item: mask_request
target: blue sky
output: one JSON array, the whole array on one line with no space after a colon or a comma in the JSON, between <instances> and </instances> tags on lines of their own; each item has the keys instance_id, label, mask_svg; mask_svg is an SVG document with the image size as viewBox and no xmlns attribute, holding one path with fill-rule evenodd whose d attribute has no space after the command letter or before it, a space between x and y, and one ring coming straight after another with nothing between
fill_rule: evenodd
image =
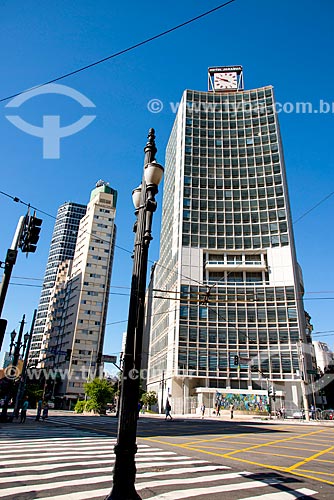
<instances>
[{"instance_id":1,"label":"blue sky","mask_svg":"<svg viewBox=\"0 0 334 500\"><path fill-rule=\"evenodd\" d=\"M244 67L245 89L273 84L278 102L290 103L279 116L283 142L293 220L297 219L333 191L333 67L331 63L333 50L332 25L334 7L330 0L324 0L317 4L309 0L288 1L236 0L233 4L158 40L60 82L84 94L97 107L82 109L80 104L65 96L49 94L33 98L16 109L5 108L6 102L0 103L1 171L0 189L55 216L59 205L66 201L86 203L97 179L105 179L119 193L117 211L117 246L131 251L133 247L132 225L134 220L131 192L141 181L144 149L148 128L155 127L157 136L158 161L163 164L165 148L174 118L173 108L186 88L207 90L207 67L240 64ZM192 0L147 3L131 0L127 2L89 1L26 2L3 0L0 7L2 26L0 34L2 77L0 83L0 99L68 72L128 47L219 5L217 0L196 1ZM332 253L334 195L294 224L298 260L303 269L306 292L305 308L311 314L315 332L334 330L331 312L334 296ZM29 322L38 303L54 222L52 218L43 215L43 227L36 254L19 255L3 313L9 322L4 346L8 345L9 332L17 326L24 312ZM128 297L132 267L131 254L117 247L115 256L108 316L108 324L106 332L105 354L119 353L128 312ZM44 115L59 115L62 127L78 120L84 114L97 116L88 127L74 135L60 140L60 159L43 159L41 139L27 134L13 126L5 117L16 114L28 122L41 127ZM0 195L0 260L4 260L20 215L25 213L25 206ZM157 260L162 195L158 195L158 210L155 215L150 260ZM310 102L319 113L300 113L291 110L299 102ZM151 99L158 99L164 104L161 113L150 113L147 104ZM324 334L313 337L326 341L333 347L333 335ZM331 104L331 112L320 112L320 101Z\"/></svg>"}]
</instances>

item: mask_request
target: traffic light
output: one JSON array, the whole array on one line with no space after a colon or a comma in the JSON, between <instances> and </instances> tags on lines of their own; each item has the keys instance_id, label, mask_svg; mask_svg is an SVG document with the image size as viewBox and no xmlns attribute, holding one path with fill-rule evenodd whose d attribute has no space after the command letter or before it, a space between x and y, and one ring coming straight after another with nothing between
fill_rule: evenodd
<instances>
[{"instance_id":1,"label":"traffic light","mask_svg":"<svg viewBox=\"0 0 334 500\"><path fill-rule=\"evenodd\" d=\"M65 361L70 361L71 359L71 357L72 349L67 349L67 352L65 356Z\"/></svg>"},{"instance_id":2,"label":"traffic light","mask_svg":"<svg viewBox=\"0 0 334 500\"><path fill-rule=\"evenodd\" d=\"M239 358L238 355L235 355L234 358L234 366L238 366L239 362Z\"/></svg>"},{"instance_id":3,"label":"traffic light","mask_svg":"<svg viewBox=\"0 0 334 500\"><path fill-rule=\"evenodd\" d=\"M15 265L18 251L14 249L9 249L7 250L6 259L6 264Z\"/></svg>"},{"instance_id":4,"label":"traffic light","mask_svg":"<svg viewBox=\"0 0 334 500\"><path fill-rule=\"evenodd\" d=\"M27 216L26 227L23 236L23 240L20 246L22 252L27 253L34 253L36 250L42 223L42 219L38 218L34 215L32 216Z\"/></svg>"},{"instance_id":5,"label":"traffic light","mask_svg":"<svg viewBox=\"0 0 334 500\"><path fill-rule=\"evenodd\" d=\"M7 320L5 319L0 319L0 350L2 345L5 333L7 324Z\"/></svg>"}]
</instances>

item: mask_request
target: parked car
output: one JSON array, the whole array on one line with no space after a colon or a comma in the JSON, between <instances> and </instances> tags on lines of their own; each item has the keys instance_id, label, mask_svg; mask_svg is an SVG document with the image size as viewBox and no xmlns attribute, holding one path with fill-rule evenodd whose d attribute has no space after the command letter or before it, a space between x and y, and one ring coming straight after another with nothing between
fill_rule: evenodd
<instances>
[{"instance_id":1,"label":"parked car","mask_svg":"<svg viewBox=\"0 0 334 500\"><path fill-rule=\"evenodd\" d=\"M54 409L55 405L53 401L48 401L48 405L49 409Z\"/></svg>"},{"instance_id":2,"label":"parked car","mask_svg":"<svg viewBox=\"0 0 334 500\"><path fill-rule=\"evenodd\" d=\"M334 420L334 410L332 409L327 409L329 410L324 410L322 413L322 418L326 420Z\"/></svg>"},{"instance_id":3,"label":"parked car","mask_svg":"<svg viewBox=\"0 0 334 500\"><path fill-rule=\"evenodd\" d=\"M293 413L292 418L297 419L305 419L305 417L304 410L298 410ZM322 412L323 411L319 408L316 408L315 411L315 418L318 419L322 418L321 416ZM312 418L312 412L313 411L309 410L309 417Z\"/></svg>"}]
</instances>

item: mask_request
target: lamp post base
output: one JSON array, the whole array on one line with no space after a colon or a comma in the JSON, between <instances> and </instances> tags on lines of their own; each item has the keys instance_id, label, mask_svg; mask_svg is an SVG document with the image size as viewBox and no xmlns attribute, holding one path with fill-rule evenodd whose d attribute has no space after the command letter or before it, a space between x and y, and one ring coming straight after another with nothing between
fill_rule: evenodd
<instances>
[{"instance_id":1,"label":"lamp post base","mask_svg":"<svg viewBox=\"0 0 334 500\"><path fill-rule=\"evenodd\" d=\"M112 492L106 497L105 496L105 500L141 500L141 498L138 494L134 488L133 489L132 491L127 491L125 495L123 489L120 491L113 488Z\"/></svg>"},{"instance_id":2,"label":"lamp post base","mask_svg":"<svg viewBox=\"0 0 334 500\"><path fill-rule=\"evenodd\" d=\"M110 494L104 500L141 500L141 498L135 489L135 477L136 473L135 460L135 455L137 451L137 446L128 446L124 447L117 444L114 449L116 457L113 478L113 486Z\"/></svg>"}]
</instances>

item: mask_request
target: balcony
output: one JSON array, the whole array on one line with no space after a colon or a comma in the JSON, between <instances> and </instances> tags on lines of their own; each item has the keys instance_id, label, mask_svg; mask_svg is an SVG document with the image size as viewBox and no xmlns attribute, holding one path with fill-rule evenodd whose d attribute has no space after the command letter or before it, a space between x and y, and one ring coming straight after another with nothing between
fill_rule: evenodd
<instances>
[{"instance_id":1,"label":"balcony","mask_svg":"<svg viewBox=\"0 0 334 500\"><path fill-rule=\"evenodd\" d=\"M210 260L205 261L205 269L209 271L220 271L227 270L231 271L237 269L241 271L244 270L255 270L264 271L267 269L267 265L264 260L260 261L244 260L239 261L219 260Z\"/></svg>"}]
</instances>

